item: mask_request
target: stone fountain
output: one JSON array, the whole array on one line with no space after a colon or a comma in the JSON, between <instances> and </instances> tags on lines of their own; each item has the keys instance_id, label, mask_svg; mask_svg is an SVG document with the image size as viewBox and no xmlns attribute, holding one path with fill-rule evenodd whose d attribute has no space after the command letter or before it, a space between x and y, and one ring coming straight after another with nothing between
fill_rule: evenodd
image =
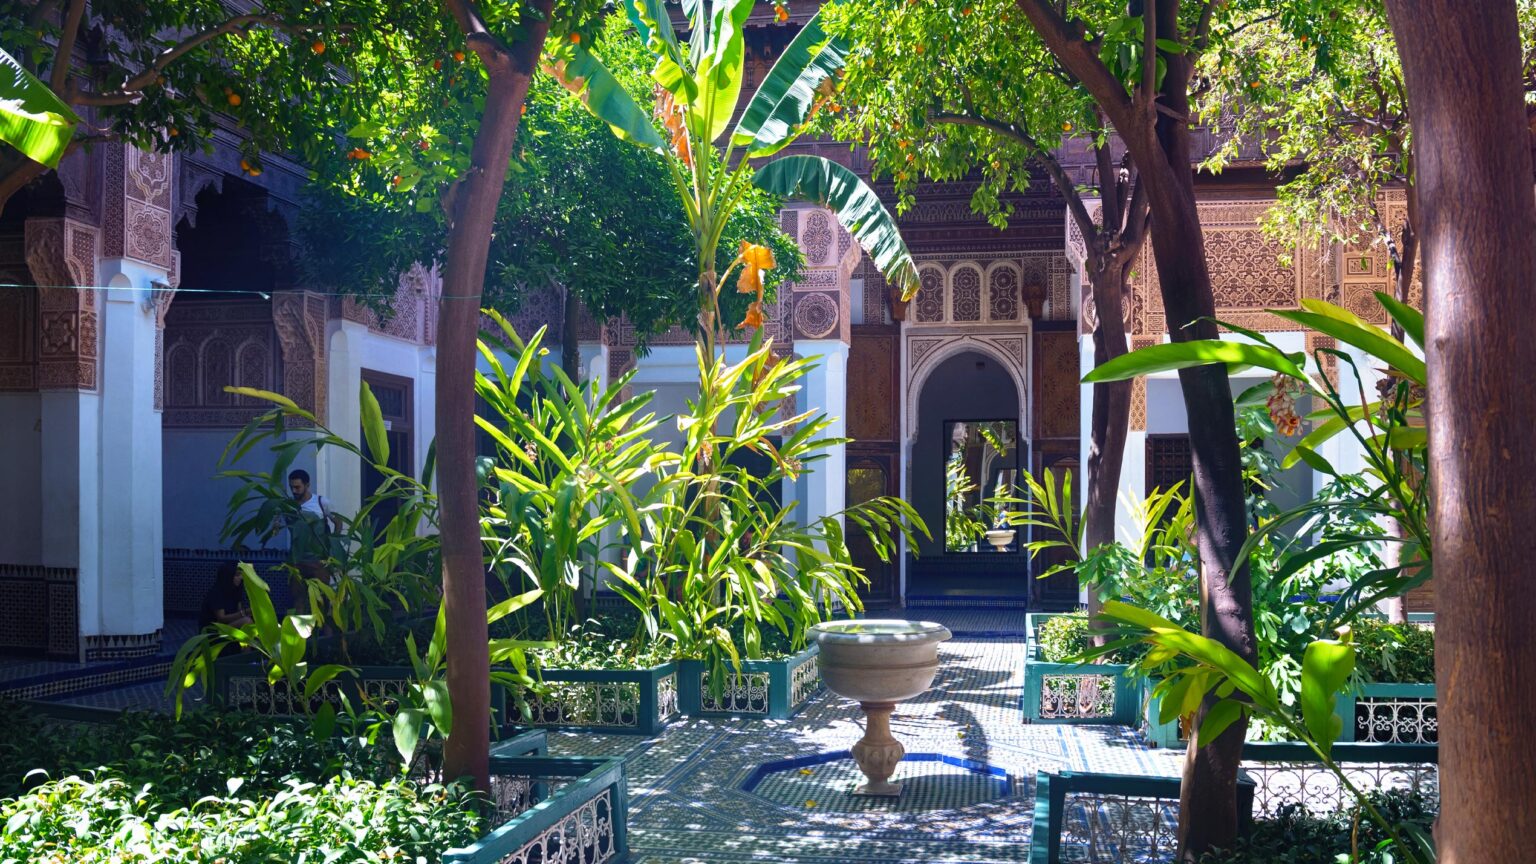
<instances>
[{"instance_id":1,"label":"stone fountain","mask_svg":"<svg viewBox=\"0 0 1536 864\"><path fill-rule=\"evenodd\" d=\"M852 756L869 782L853 791L855 795L891 797L900 795L902 785L889 780L906 751L890 732L890 716L896 704L916 697L929 689L938 668L938 644L951 638L950 630L937 623L896 620L851 620L821 623L809 629L820 647L819 666L823 682L832 692L858 702L866 716L865 735L851 749Z\"/></svg>"}]
</instances>

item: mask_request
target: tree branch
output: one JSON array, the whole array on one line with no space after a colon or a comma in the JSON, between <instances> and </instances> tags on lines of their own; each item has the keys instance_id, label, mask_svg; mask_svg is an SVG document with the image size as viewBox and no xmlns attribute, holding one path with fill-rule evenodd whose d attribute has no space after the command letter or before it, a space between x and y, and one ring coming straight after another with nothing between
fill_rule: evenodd
<instances>
[{"instance_id":1,"label":"tree branch","mask_svg":"<svg viewBox=\"0 0 1536 864\"><path fill-rule=\"evenodd\" d=\"M85 11L86 0L71 0L66 11L50 77L50 86L55 93L61 93L68 79L74 47Z\"/></svg>"},{"instance_id":2,"label":"tree branch","mask_svg":"<svg viewBox=\"0 0 1536 864\"><path fill-rule=\"evenodd\" d=\"M141 92L156 82L165 68L178 59L219 37L245 31L255 26L264 26L293 35L327 32L338 32L355 29L347 25L326 28L321 26L291 24L273 15L247 14L232 17L214 27L190 35L174 45L160 52L149 66L124 82L117 89L98 93L82 92L72 79L66 91L60 91L66 102L75 105L98 106L128 104L136 100Z\"/></svg>"},{"instance_id":3,"label":"tree branch","mask_svg":"<svg viewBox=\"0 0 1536 864\"><path fill-rule=\"evenodd\" d=\"M1225 4L1226 0L1207 0L1206 4L1202 9L1188 44L1191 61L1205 52L1209 44L1213 18L1216 10Z\"/></svg>"},{"instance_id":4,"label":"tree branch","mask_svg":"<svg viewBox=\"0 0 1536 864\"><path fill-rule=\"evenodd\" d=\"M1144 0L1143 15L1143 31L1142 88L1145 93L1154 94L1156 90L1157 30L1156 0Z\"/></svg>"},{"instance_id":5,"label":"tree branch","mask_svg":"<svg viewBox=\"0 0 1536 864\"><path fill-rule=\"evenodd\" d=\"M1096 47L1084 39L1082 24L1070 23L1046 0L1015 0L1015 5L1028 19L1057 60L1087 89L1104 109L1112 124L1123 135L1131 131L1134 106L1123 85L1100 59Z\"/></svg>"},{"instance_id":6,"label":"tree branch","mask_svg":"<svg viewBox=\"0 0 1536 864\"><path fill-rule=\"evenodd\" d=\"M475 0L444 0L444 4L468 39L481 39L483 44L497 52L509 55L512 53L510 46L490 32ZM482 54L482 60L486 59Z\"/></svg>"}]
</instances>

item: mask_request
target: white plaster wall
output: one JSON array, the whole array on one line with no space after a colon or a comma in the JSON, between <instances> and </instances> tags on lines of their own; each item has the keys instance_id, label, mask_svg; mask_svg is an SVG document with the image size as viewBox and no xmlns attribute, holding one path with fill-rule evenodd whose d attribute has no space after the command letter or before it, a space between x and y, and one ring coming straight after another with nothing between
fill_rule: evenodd
<instances>
[{"instance_id":1,"label":"white plaster wall","mask_svg":"<svg viewBox=\"0 0 1536 864\"><path fill-rule=\"evenodd\" d=\"M361 442L360 383L365 370L413 380L413 437L412 470L419 475L435 433L436 349L377 333L356 322L335 319L328 324L327 408L326 425L334 433L354 443ZM315 475L316 488L342 513L353 513L362 505L361 466L358 457L337 448L327 448L320 454Z\"/></svg>"},{"instance_id":2,"label":"white plaster wall","mask_svg":"<svg viewBox=\"0 0 1536 864\"><path fill-rule=\"evenodd\" d=\"M41 401L38 392L0 394L0 486L0 544L0 563L27 565L36 565L42 562L42 508L40 504L43 494Z\"/></svg>"},{"instance_id":3,"label":"white plaster wall","mask_svg":"<svg viewBox=\"0 0 1536 864\"><path fill-rule=\"evenodd\" d=\"M220 456L238 430L233 428L203 429L170 428L164 431L163 487L166 491L163 501L164 546L168 548L215 549L225 548L220 536L230 498L240 486L238 481L218 477ZM226 468L267 472L275 459L268 449L258 448ZM316 474L316 467L312 449L304 449L292 466ZM283 547L284 542L280 536L272 541L273 547ZM307 436L306 432L292 432L288 437ZM260 538L253 538L247 543L256 547Z\"/></svg>"}]
</instances>

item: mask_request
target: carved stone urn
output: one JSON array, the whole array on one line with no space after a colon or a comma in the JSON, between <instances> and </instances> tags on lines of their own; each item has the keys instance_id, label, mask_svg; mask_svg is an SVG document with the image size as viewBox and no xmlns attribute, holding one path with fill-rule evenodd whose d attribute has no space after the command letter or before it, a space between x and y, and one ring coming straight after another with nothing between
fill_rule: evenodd
<instances>
[{"instance_id":1,"label":"carved stone urn","mask_svg":"<svg viewBox=\"0 0 1536 864\"><path fill-rule=\"evenodd\" d=\"M855 795L892 797L900 795L902 785L889 780L906 751L890 732L890 716L896 704L923 694L931 684L938 668L938 644L951 638L951 632L939 623L898 620L852 620L816 624L809 631L820 647L819 666L823 682L833 692L859 703L866 716L865 734L850 752L869 782L853 791Z\"/></svg>"}]
</instances>

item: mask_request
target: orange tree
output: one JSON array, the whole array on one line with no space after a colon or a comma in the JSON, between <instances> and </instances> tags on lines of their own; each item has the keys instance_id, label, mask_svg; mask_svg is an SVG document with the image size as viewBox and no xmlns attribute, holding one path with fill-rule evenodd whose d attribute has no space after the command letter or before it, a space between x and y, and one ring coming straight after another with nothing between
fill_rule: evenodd
<instances>
[{"instance_id":1,"label":"orange tree","mask_svg":"<svg viewBox=\"0 0 1536 864\"><path fill-rule=\"evenodd\" d=\"M444 288L439 317L436 408L448 686L455 706L444 770L488 782L489 672L484 575L476 493L473 377L478 318L494 221L516 142L522 108L548 38L572 47L590 41L601 28L600 0L555 3L551 0L446 0L440 5L338 0L316 5L300 0L268 0L237 11L216 0L188 0L147 4L101 0L12 2L2 20L6 75L0 77L0 139L9 145L0 168L0 202L44 173L69 149L98 140L120 140L160 151L207 145L221 114L233 120L245 139L244 171L259 174L261 150L291 149L311 165L320 181L353 192L384 184L403 190L402 205L445 212ZM370 168L373 150L342 140L348 132L353 138L389 134L415 148L418 173L382 176Z\"/></svg>"}]
</instances>

